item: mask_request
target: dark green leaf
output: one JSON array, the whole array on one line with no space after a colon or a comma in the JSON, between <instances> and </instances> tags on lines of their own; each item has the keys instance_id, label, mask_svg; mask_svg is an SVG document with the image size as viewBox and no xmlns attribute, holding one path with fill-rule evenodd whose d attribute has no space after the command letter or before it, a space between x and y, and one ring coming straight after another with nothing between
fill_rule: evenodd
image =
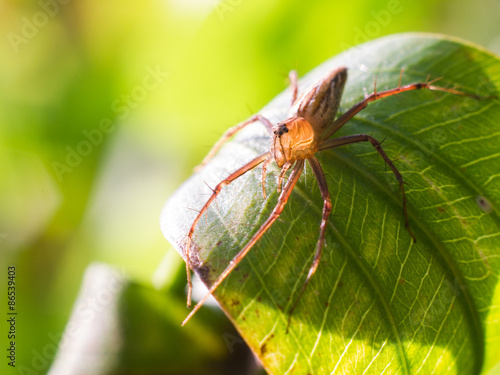
<instances>
[{"instance_id":1,"label":"dark green leaf","mask_svg":"<svg viewBox=\"0 0 500 375\"><path fill-rule=\"evenodd\" d=\"M50 372L54 375L101 374L141 374L212 375L241 373L250 374L255 368L254 360L242 340L230 326L226 320L215 320L213 311L205 311L202 318L205 324L198 322L186 328L179 326L185 311L185 299L169 293L173 290L160 292L152 288L132 281L122 272L102 264L93 264L87 269L80 293L75 305L69 322L63 334L52 334L48 336L55 341L60 339L58 352Z\"/></svg>"}]
</instances>

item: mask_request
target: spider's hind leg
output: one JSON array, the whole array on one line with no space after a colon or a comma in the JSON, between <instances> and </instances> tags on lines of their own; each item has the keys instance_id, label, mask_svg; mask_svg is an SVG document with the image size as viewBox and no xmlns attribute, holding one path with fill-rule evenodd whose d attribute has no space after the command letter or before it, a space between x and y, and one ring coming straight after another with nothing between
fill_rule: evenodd
<instances>
[{"instance_id":1,"label":"spider's hind leg","mask_svg":"<svg viewBox=\"0 0 500 375\"><path fill-rule=\"evenodd\" d=\"M321 222L320 227L320 235L317 243L313 262L310 268L306 279L293 305L289 312L288 322L286 331L288 332L292 315L300 300L310 280L316 271L318 267L321 258L322 252L324 246L326 230L328 219L332 209L331 201L324 173L318 160L313 155L311 158L307 159L316 177L321 193L324 202Z\"/></svg>"},{"instance_id":2,"label":"spider's hind leg","mask_svg":"<svg viewBox=\"0 0 500 375\"><path fill-rule=\"evenodd\" d=\"M416 238L409 226L407 207L407 202L405 192L403 177L392 161L382 148L381 143L371 136L366 134L360 134L356 135L353 135L335 138L323 142L320 146L320 150L324 150L326 149L359 142L370 142L375 149L380 154L395 176L399 184L399 187L402 198L403 212L406 229L412 238L414 243L416 242Z\"/></svg>"}]
</instances>

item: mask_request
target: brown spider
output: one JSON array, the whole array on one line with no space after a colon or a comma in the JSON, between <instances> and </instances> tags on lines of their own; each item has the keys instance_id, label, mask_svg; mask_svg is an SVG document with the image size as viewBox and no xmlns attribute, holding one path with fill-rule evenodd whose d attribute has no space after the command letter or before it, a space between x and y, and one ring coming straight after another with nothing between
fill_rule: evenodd
<instances>
[{"instance_id":1,"label":"brown spider","mask_svg":"<svg viewBox=\"0 0 500 375\"><path fill-rule=\"evenodd\" d=\"M416 239L409 226L403 177L375 138L366 134L351 135L330 139L330 137L359 112L367 107L368 103L382 98L408 91L422 89L437 90L459 95L476 96L452 89L432 85L437 80L413 83L401 87L401 74L398 87L380 92L374 91L335 120L341 97L347 78L347 68L340 67L331 71L297 99L298 88L296 71L292 71L289 76L293 92L292 103L287 119L274 125L262 115L254 115L247 120L229 129L214 146L200 166L205 165L231 136L249 124L258 121L265 125L272 139L271 150L255 158L228 176L215 187L211 196L199 212L192 225L187 236L185 255L188 288L187 305L191 305L192 284L190 270L191 242L197 223L220 192L222 188L260 164L263 164L262 181L263 193L265 198L265 177L268 163L274 160L281 169L278 180L278 191L281 191L275 208L267 219L249 241L236 255L210 288L207 294L200 300L182 323L183 326L189 320L271 226L280 215L290 196L304 168L305 159L309 163L317 180L324 202L319 237L316 247L314 259L298 296L289 312L288 326L292 315L311 278L317 270L321 257L328 218L332 208L329 192L323 170L315 155L318 151L359 142L370 142L388 165L398 181L401 194L405 227L415 243ZM282 190L281 189L284 176L289 169L293 169Z\"/></svg>"}]
</instances>

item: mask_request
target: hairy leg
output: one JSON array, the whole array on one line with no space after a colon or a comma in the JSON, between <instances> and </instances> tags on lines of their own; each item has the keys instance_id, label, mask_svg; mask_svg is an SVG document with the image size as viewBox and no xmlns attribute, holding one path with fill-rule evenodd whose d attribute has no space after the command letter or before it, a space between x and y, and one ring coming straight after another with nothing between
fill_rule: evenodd
<instances>
[{"instance_id":1,"label":"hairy leg","mask_svg":"<svg viewBox=\"0 0 500 375\"><path fill-rule=\"evenodd\" d=\"M232 259L227 267L216 280L210 288L208 292L197 304L182 323L184 326L189 320L204 303L207 299L216 289L240 262L254 245L279 217L289 198L291 193L303 170L304 162L303 160L299 160L295 165L285 186L279 197L278 202L270 216L261 226L245 246L245 247L238 252L236 256Z\"/></svg>"},{"instance_id":2,"label":"hairy leg","mask_svg":"<svg viewBox=\"0 0 500 375\"><path fill-rule=\"evenodd\" d=\"M479 100L489 98L483 98L476 95L466 93L455 89L442 87L433 85L436 80L427 82L412 83L401 87L401 76L400 78L400 82L397 88L387 90L379 92L376 91L376 86L373 93L367 96L361 101L357 103L325 129L325 131L322 135L322 140L326 140L337 131L358 113L362 110L367 107L368 103L390 96L413 90L426 89L436 91L441 91L457 95L472 97Z\"/></svg>"},{"instance_id":3,"label":"hairy leg","mask_svg":"<svg viewBox=\"0 0 500 375\"><path fill-rule=\"evenodd\" d=\"M289 77L290 84L292 91L292 98L291 105L292 107L297 98L298 94L298 93L297 72L295 70L291 70L289 73L288 77Z\"/></svg>"},{"instance_id":4,"label":"hairy leg","mask_svg":"<svg viewBox=\"0 0 500 375\"><path fill-rule=\"evenodd\" d=\"M203 160L201 164L195 167L195 172L199 170L208 163L223 145L225 143L235 134L242 129L248 125L257 121L259 121L264 124L269 133L272 134L272 123L266 118L260 115L254 115L245 121L238 124L228 129L221 137Z\"/></svg>"},{"instance_id":5,"label":"hairy leg","mask_svg":"<svg viewBox=\"0 0 500 375\"><path fill-rule=\"evenodd\" d=\"M359 142L370 142L375 149L389 166L398 181L401 194L402 195L403 211L405 223L405 227L409 233L413 240L413 243L417 241L409 226L407 207L403 178L398 169L394 165L391 159L390 159L382 148L380 143L376 139L369 135L363 134L359 134L357 135L353 135L336 138L325 141L320 145L319 149L321 150Z\"/></svg>"},{"instance_id":6,"label":"hairy leg","mask_svg":"<svg viewBox=\"0 0 500 375\"><path fill-rule=\"evenodd\" d=\"M263 198L266 199L266 188L265 184L266 182L267 168L268 164L274 160L273 156L269 156L263 163L262 168L262 173L261 182L263 193Z\"/></svg>"},{"instance_id":7,"label":"hairy leg","mask_svg":"<svg viewBox=\"0 0 500 375\"><path fill-rule=\"evenodd\" d=\"M332 207L331 201L325 177L319 161L314 157L307 159L311 166L317 180L324 203L323 208L319 239L317 243L313 262L310 268L306 279L297 298L289 312L287 328L287 333L289 328L293 311L295 310L310 280L316 271L320 261L325 240L326 228L328 220Z\"/></svg>"},{"instance_id":8,"label":"hairy leg","mask_svg":"<svg viewBox=\"0 0 500 375\"><path fill-rule=\"evenodd\" d=\"M201 217L220 192L222 188L252 169L269 158L270 154L271 153L267 152L257 157L231 174L225 179L220 182L213 190L212 194L208 200L199 212L192 225L188 233L185 249L185 254L186 268L188 287L187 306L190 307L191 303L192 285L190 268L191 247L192 237L197 224Z\"/></svg>"}]
</instances>

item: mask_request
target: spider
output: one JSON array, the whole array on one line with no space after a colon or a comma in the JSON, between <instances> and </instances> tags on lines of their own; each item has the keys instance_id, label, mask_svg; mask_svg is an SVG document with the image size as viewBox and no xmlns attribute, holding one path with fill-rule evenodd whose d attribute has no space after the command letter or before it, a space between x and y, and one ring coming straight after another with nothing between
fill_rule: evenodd
<instances>
[{"instance_id":1,"label":"spider","mask_svg":"<svg viewBox=\"0 0 500 375\"><path fill-rule=\"evenodd\" d=\"M402 201L403 214L405 227L414 242L416 238L409 226L407 207L403 177L383 149L380 142L370 135L364 134L349 135L335 138L329 138L372 101L408 91L423 89L442 91L453 94L477 97L457 90L433 85L436 80L401 85L402 69L399 79L399 85L395 88L378 92L375 85L372 93L335 119L347 77L347 67L339 67L329 72L298 98L297 74L293 70L289 75L292 91L292 102L287 119L274 125L267 119L258 113L247 120L227 130L205 158L198 168L206 164L229 138L249 124L259 121L266 127L271 138L270 150L248 162L217 184L208 200L199 212L188 232L185 250L185 256L188 288L187 305L191 305L192 286L190 269L191 243L198 222L224 186L229 184L262 163L262 186L264 198L266 196L265 179L268 164L274 160L280 169L277 187L279 194L278 201L271 214L247 243L234 257L212 285L207 293L196 305L181 324L185 325L189 320L278 218L283 210L304 168L305 162L308 162L317 180L323 201L323 207L318 240L316 246L314 258L306 278L298 295L289 312L287 331L292 315L306 288L319 265L325 240L327 224L332 207L330 196L323 170L314 154L324 150L359 142L369 142L382 157L393 173L398 182ZM284 184L285 174L292 169Z\"/></svg>"}]
</instances>

